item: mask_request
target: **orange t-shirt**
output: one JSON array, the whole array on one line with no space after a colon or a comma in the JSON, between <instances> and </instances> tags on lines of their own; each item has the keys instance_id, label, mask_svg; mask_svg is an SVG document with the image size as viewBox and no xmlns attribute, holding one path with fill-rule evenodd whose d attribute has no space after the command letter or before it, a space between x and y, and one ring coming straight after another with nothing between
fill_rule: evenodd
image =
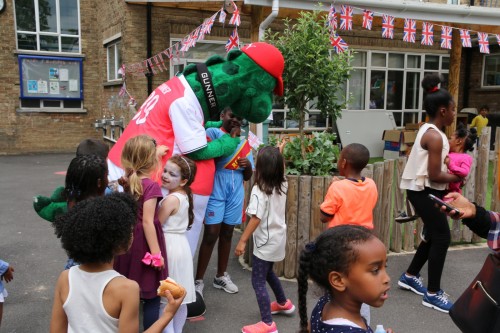
<instances>
[{"instance_id":1,"label":"orange t-shirt","mask_svg":"<svg viewBox=\"0 0 500 333\"><path fill-rule=\"evenodd\" d=\"M334 181L330 186L325 197L324 201L320 206L321 211L328 215L333 215L333 219L328 222L328 228L340 225L351 224L363 226L369 229L373 229L373 210L376 204L378 196L377 187L373 180L365 177L364 181L353 181L348 179L344 179L339 181Z\"/></svg>"}]
</instances>

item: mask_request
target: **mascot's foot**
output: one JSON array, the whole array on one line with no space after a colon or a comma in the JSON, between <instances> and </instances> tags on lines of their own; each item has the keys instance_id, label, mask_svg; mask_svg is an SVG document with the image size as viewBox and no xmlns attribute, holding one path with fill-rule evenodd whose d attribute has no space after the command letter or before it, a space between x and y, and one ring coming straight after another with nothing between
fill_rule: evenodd
<instances>
[{"instance_id":1,"label":"mascot's foot","mask_svg":"<svg viewBox=\"0 0 500 333\"><path fill-rule=\"evenodd\" d=\"M34 197L33 198L33 206L36 212L40 212L43 208L47 206L52 202L50 198L44 196L38 195Z\"/></svg>"},{"instance_id":2,"label":"mascot's foot","mask_svg":"<svg viewBox=\"0 0 500 333\"><path fill-rule=\"evenodd\" d=\"M202 295L198 292L196 292L196 301L192 303L187 304L187 311L188 311L187 315L187 319L194 319L200 317L204 315L206 311L206 306Z\"/></svg>"}]
</instances>

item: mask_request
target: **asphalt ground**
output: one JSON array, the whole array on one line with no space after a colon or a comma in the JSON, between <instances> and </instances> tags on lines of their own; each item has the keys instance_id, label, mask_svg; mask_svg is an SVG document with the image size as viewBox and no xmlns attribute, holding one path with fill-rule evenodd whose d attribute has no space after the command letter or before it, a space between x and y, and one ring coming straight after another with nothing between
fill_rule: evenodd
<instances>
[{"instance_id":1,"label":"asphalt ground","mask_svg":"<svg viewBox=\"0 0 500 333\"><path fill-rule=\"evenodd\" d=\"M16 332L47 332L49 328L54 285L66 262L66 256L50 224L37 216L32 207L32 197L37 194L50 196L53 190L64 183L64 174L73 154L44 154L38 155L0 156L0 258L11 263L15 269L13 282L6 284L9 294L4 305L4 314L0 332L11 333ZM261 320L251 283L251 272L240 264L239 259L231 255L228 270L239 289L238 294L228 294L211 286L216 270L216 255L215 250L205 277L204 293L207 311L203 319L186 323L184 333L202 332L211 333L240 332L243 325L251 324ZM371 310L371 324L373 328L378 324L393 328L395 332L449 333L458 331L449 316L421 305L421 297L410 292L400 290L397 286L398 277L407 267L412 257L411 253L389 255L388 270L392 281L388 299L383 307ZM483 265L488 249L483 246L454 247L448 253L442 280L442 286L454 301L467 286ZM298 331L299 317L296 313L293 317L274 316L280 333L292 333ZM287 297L297 303L297 282L282 280ZM308 295L308 311L312 309L321 292L312 286ZM233 240L233 249L239 237L236 231ZM421 274L426 278L427 270L425 266Z\"/></svg>"}]
</instances>

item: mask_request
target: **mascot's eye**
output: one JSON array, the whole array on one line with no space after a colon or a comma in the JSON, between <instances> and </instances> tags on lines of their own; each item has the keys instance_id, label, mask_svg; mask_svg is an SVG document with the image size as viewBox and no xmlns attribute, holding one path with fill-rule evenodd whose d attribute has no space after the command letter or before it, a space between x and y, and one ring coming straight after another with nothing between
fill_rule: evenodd
<instances>
[{"instance_id":1,"label":"mascot's eye","mask_svg":"<svg viewBox=\"0 0 500 333\"><path fill-rule=\"evenodd\" d=\"M238 73L239 71L239 66L233 63L225 62L222 67L223 72L229 75L234 75Z\"/></svg>"}]
</instances>

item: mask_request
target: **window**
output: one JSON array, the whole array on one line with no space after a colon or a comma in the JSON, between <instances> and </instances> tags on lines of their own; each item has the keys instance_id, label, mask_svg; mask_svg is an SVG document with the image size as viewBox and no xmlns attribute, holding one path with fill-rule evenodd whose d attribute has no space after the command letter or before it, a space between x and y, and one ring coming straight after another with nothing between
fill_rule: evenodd
<instances>
[{"instance_id":1,"label":"window","mask_svg":"<svg viewBox=\"0 0 500 333\"><path fill-rule=\"evenodd\" d=\"M122 74L118 72L122 64L121 47L121 41L117 41L107 45L107 81L121 80Z\"/></svg>"},{"instance_id":2,"label":"window","mask_svg":"<svg viewBox=\"0 0 500 333\"><path fill-rule=\"evenodd\" d=\"M18 50L29 50L34 51L80 53L81 47L80 35L79 0L15 0L16 37Z\"/></svg>"},{"instance_id":3,"label":"window","mask_svg":"<svg viewBox=\"0 0 500 333\"><path fill-rule=\"evenodd\" d=\"M432 73L439 73L443 80L442 87L447 88L449 64L449 55L396 53L377 51L366 51L360 50L355 53L352 63L353 70L347 84L347 96L351 96L346 110L359 111L363 110L383 111L392 110L397 126L403 126L407 123L419 122L422 118L422 93L420 85L422 79L425 74Z\"/></svg>"},{"instance_id":4,"label":"window","mask_svg":"<svg viewBox=\"0 0 500 333\"><path fill-rule=\"evenodd\" d=\"M198 63L206 61L210 57L214 55L219 55L225 58L226 54L225 45L226 41L213 41L205 40L203 41L199 41L196 43L196 47L190 48L187 52L179 53L179 57L175 56L171 59L170 64L170 77L174 76L178 73L183 71L186 65L193 63ZM178 38L171 38L171 47L175 47L175 44L182 40Z\"/></svg>"},{"instance_id":5,"label":"window","mask_svg":"<svg viewBox=\"0 0 500 333\"><path fill-rule=\"evenodd\" d=\"M495 55L484 56L482 87L500 87L500 54Z\"/></svg>"}]
</instances>

